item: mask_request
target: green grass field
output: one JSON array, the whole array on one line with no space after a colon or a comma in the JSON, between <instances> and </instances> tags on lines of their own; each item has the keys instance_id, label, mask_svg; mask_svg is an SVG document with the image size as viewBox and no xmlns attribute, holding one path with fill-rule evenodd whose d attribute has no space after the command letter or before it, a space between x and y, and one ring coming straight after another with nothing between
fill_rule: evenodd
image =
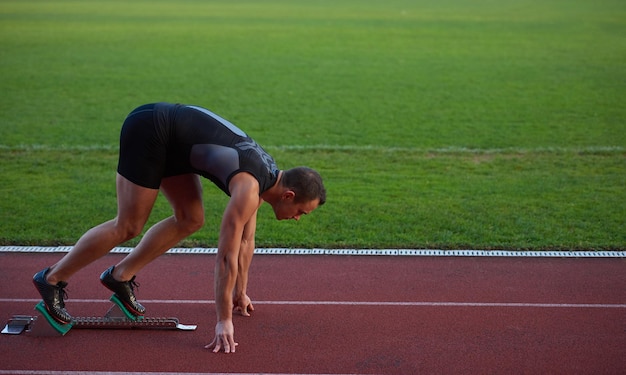
<instances>
[{"instance_id":1,"label":"green grass field","mask_svg":"<svg viewBox=\"0 0 626 375\"><path fill-rule=\"evenodd\" d=\"M328 204L299 222L275 222L268 206L261 209L257 238L258 247L557 249L626 249L626 3L620 0L478 0L356 1L4 1L0 1L0 244L72 244L87 229L116 215L114 183L119 129L126 114L140 104L162 100L203 105L239 125L274 155L281 168L305 164L321 171L328 189ZM205 188L207 226L180 245L215 247L220 217L227 197L206 181ZM159 200L150 223L171 214L164 200Z\"/></svg>"}]
</instances>

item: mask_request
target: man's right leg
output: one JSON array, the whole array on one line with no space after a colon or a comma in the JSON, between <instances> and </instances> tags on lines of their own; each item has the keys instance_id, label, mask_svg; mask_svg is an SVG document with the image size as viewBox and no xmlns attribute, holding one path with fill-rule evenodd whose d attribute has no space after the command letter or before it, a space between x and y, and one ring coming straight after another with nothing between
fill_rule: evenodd
<instances>
[{"instance_id":1,"label":"man's right leg","mask_svg":"<svg viewBox=\"0 0 626 375\"><path fill-rule=\"evenodd\" d=\"M116 218L99 225L86 232L75 245L72 250L53 266L36 274L34 278L35 285L41 294L47 309L56 320L67 323L71 318L64 307L64 288L67 284L66 281L75 273L87 265L107 254L114 247L140 234L150 214L158 193L158 189L148 189L135 184L118 174L116 182L118 209L118 214Z\"/></svg>"},{"instance_id":2,"label":"man's right leg","mask_svg":"<svg viewBox=\"0 0 626 375\"><path fill-rule=\"evenodd\" d=\"M145 309L136 299L134 292L134 281L136 273L149 263L186 237L202 227L204 220L204 211L202 201L202 185L198 176L194 174L186 174L162 178L160 190L168 200L174 211L174 215L155 224L147 231L132 252L114 266L105 271L101 277L102 283L113 292L130 312L135 315L141 315L145 314Z\"/></svg>"}]
</instances>

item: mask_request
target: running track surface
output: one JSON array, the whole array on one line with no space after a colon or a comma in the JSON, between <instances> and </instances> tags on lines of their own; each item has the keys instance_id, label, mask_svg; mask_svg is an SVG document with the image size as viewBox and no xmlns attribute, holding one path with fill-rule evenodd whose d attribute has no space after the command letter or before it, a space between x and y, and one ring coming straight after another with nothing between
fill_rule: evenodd
<instances>
[{"instance_id":1,"label":"running track surface","mask_svg":"<svg viewBox=\"0 0 626 375\"><path fill-rule=\"evenodd\" d=\"M141 284L137 297L148 307L147 316L177 316L183 324L198 324L197 331L99 330L73 330L63 337L43 337L0 335L0 374L208 373L359 374L626 374L626 260L622 258L501 258L479 257L315 256L257 255L253 261L248 292L256 305L252 317L234 316L235 338L239 345L235 354L214 354L203 347L212 340L215 321L213 298L213 255L164 255L145 268L136 278ZM31 275L59 259L63 254L0 253L0 315L2 325L14 314L36 315L33 306L39 298L31 282ZM110 307L109 294L99 283L98 274L117 261L124 255L112 253L77 273L70 281L68 308L73 315L100 316Z\"/></svg>"}]
</instances>

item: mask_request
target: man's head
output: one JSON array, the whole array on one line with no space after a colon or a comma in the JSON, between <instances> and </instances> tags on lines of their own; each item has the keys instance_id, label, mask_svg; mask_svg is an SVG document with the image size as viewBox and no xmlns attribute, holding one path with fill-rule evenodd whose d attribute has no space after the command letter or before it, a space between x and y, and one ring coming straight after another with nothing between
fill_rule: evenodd
<instances>
[{"instance_id":1,"label":"man's head","mask_svg":"<svg viewBox=\"0 0 626 375\"><path fill-rule=\"evenodd\" d=\"M321 176L313 169L305 167L298 167L284 171L281 179L279 183L282 189L281 198L279 202L273 206L276 218L280 220L285 219L290 219L299 220L300 216L308 214L316 208L324 204L326 200L326 193Z\"/></svg>"}]
</instances>

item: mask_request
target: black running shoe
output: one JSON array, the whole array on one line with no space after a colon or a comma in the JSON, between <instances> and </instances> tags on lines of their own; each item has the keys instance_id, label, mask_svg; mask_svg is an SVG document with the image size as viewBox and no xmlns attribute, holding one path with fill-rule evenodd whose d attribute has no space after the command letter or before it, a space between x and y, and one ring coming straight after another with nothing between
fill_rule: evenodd
<instances>
[{"instance_id":1,"label":"black running shoe","mask_svg":"<svg viewBox=\"0 0 626 375\"><path fill-rule=\"evenodd\" d=\"M126 308L132 313L139 316L145 315L145 307L138 303L134 294L134 288L139 286L134 280L135 276L129 281L124 282L115 280L112 274L115 266L113 266L103 272L100 278L102 284L110 290L114 292L116 296L120 299Z\"/></svg>"},{"instance_id":2,"label":"black running shoe","mask_svg":"<svg viewBox=\"0 0 626 375\"><path fill-rule=\"evenodd\" d=\"M64 289L67 285L67 283L62 281L53 286L46 281L46 275L49 271L49 267L33 275L33 282L40 294L42 298L49 315L57 321L63 324L71 323L72 316L66 311L64 301L67 297L67 294Z\"/></svg>"}]
</instances>

